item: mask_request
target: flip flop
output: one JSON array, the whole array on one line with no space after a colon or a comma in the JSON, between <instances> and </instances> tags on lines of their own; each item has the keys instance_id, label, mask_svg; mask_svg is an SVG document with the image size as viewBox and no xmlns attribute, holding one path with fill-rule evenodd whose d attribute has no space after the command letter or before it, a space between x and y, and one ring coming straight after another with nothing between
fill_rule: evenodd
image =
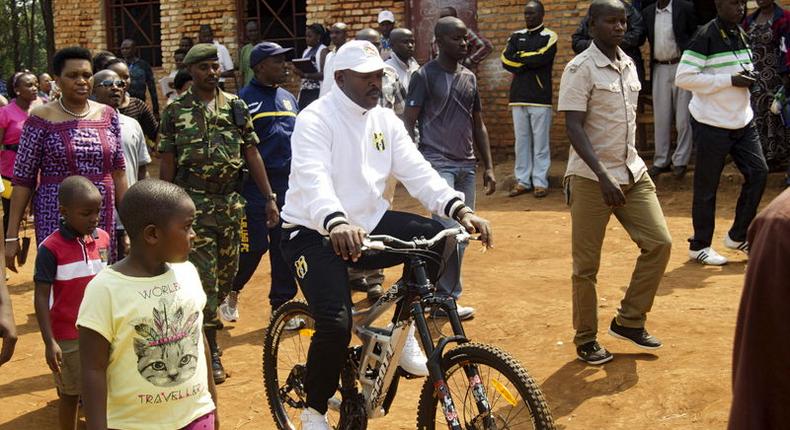
<instances>
[{"instance_id":1,"label":"flip flop","mask_svg":"<svg viewBox=\"0 0 790 430\"><path fill-rule=\"evenodd\" d=\"M520 184L516 184L511 190L509 193L509 197L514 197L531 192L533 188L527 188Z\"/></svg>"}]
</instances>

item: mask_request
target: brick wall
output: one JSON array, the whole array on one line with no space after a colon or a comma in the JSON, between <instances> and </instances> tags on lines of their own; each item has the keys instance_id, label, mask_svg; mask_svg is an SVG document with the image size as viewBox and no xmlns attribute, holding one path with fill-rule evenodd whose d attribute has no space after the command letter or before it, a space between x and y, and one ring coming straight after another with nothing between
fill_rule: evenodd
<instances>
[{"instance_id":1,"label":"brick wall","mask_svg":"<svg viewBox=\"0 0 790 430\"><path fill-rule=\"evenodd\" d=\"M161 23L161 42L163 58L163 67L153 69L157 80L166 75L174 68L173 55L182 36L190 36L197 44L197 35L200 24L211 24L216 38L227 47L236 63L239 49L236 36L237 15L236 10L236 2L232 0L162 0L160 5ZM80 45L95 51L107 49L106 21L103 1L55 0L53 4L55 27L56 49L73 45ZM164 106L165 99L158 86L160 106Z\"/></svg>"},{"instance_id":2,"label":"brick wall","mask_svg":"<svg viewBox=\"0 0 790 430\"><path fill-rule=\"evenodd\" d=\"M522 15L525 0L478 0L478 32L494 44L495 50L480 66L478 73L485 116L491 138L492 148L497 158L512 157L513 136L511 115L507 105L510 74L502 69L499 58L510 34L524 26ZM174 68L172 57L181 37L186 34L196 39L199 25L203 23L212 24L216 37L228 48L236 63L238 52L237 21L236 0L162 0L161 9L163 67L154 71L159 79ZM103 1L86 2L79 0L55 0L53 6L55 24L56 48L78 44L93 50L106 49L105 15ZM342 21L350 26L350 34L365 27L376 27L376 15L383 9L393 10L399 25L408 23L406 0L307 0L307 23L318 22L327 25ZM587 10L590 0L544 0L546 10L545 25L559 34L558 51L554 68L555 107L557 90L563 68L573 56L571 48L571 35ZM561 158L567 155L568 142L564 130L564 117L555 112L552 130L552 156ZM298 88L296 77L292 75L292 81L286 86L294 91ZM783 6L790 7L790 0L782 0ZM750 11L755 5L749 2Z\"/></svg>"},{"instance_id":3,"label":"brick wall","mask_svg":"<svg viewBox=\"0 0 790 430\"><path fill-rule=\"evenodd\" d=\"M308 0L307 9L308 23L316 22L328 25L338 22L344 22L351 28L350 35L359 30L368 27L377 28L377 14L383 10L390 10L395 14L397 23L404 23L406 19L405 12L405 2L401 0L381 0L377 1L367 0Z\"/></svg>"},{"instance_id":4,"label":"brick wall","mask_svg":"<svg viewBox=\"0 0 790 430\"><path fill-rule=\"evenodd\" d=\"M95 51L106 49L106 40L104 3L100 1L87 2L80 0L54 0L53 5L55 44L56 50L68 46L79 45Z\"/></svg>"},{"instance_id":5,"label":"brick wall","mask_svg":"<svg viewBox=\"0 0 790 430\"><path fill-rule=\"evenodd\" d=\"M514 139L512 129L512 119L508 104L508 94L511 75L501 67L499 56L512 32L525 27L522 19L525 0L478 0L478 32L494 44L494 51L480 66L478 74L484 112L493 150L497 158L511 157ZM399 25L407 22L405 0L393 0L377 2L359 0L312 0L307 9L309 22L320 22L329 24L340 21L345 22L355 31L365 27L376 27L376 16L380 10L389 9L394 12ZM545 25L559 34L558 53L555 65L555 94L564 65L574 56L570 47L570 37L581 19L586 13L590 1L562 0L544 0L546 11ZM552 131L552 152L555 157L567 153L568 144L561 115L555 115Z\"/></svg>"},{"instance_id":6,"label":"brick wall","mask_svg":"<svg viewBox=\"0 0 790 430\"><path fill-rule=\"evenodd\" d=\"M211 25L216 39L228 48L235 63L238 63L238 55L239 47L236 36L237 20L236 1L230 0L161 0L161 20L162 24L161 37L163 61L163 68L169 71L174 68L173 53L178 47L181 37L186 36L192 37L196 44L199 26L203 24Z\"/></svg>"},{"instance_id":7,"label":"brick wall","mask_svg":"<svg viewBox=\"0 0 790 430\"><path fill-rule=\"evenodd\" d=\"M514 142L511 113L508 107L508 96L511 74L502 68L499 56L512 32L524 28L523 15L524 0L478 0L478 27L480 34L489 39L495 45L495 51L481 64L478 74L486 121L489 126L491 144L498 157L512 156L512 148ZM558 34L558 52L554 64L553 82L555 95L554 104L556 109L556 96L563 68L574 56L571 46L571 36L582 17L586 14L589 1L563 0L544 1L546 11L544 25ZM565 135L563 115L555 113L551 133L552 157L566 157L569 144Z\"/></svg>"}]
</instances>

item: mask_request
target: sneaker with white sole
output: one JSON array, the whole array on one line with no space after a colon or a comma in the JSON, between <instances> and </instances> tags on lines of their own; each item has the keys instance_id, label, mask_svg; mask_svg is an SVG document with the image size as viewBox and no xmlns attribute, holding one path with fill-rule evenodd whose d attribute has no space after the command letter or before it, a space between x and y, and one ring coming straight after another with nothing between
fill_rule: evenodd
<instances>
[{"instance_id":1,"label":"sneaker with white sole","mask_svg":"<svg viewBox=\"0 0 790 430\"><path fill-rule=\"evenodd\" d=\"M399 362L399 366L405 371L412 375L423 377L428 376L427 359L420 347L415 335L415 328L413 325L408 333L406 342L403 349Z\"/></svg>"},{"instance_id":2,"label":"sneaker with white sole","mask_svg":"<svg viewBox=\"0 0 790 430\"><path fill-rule=\"evenodd\" d=\"M743 252L748 255L750 248L748 241L736 241L732 239L728 232L724 239L724 244L727 248Z\"/></svg>"},{"instance_id":3,"label":"sneaker with white sole","mask_svg":"<svg viewBox=\"0 0 790 430\"><path fill-rule=\"evenodd\" d=\"M474 317L475 312L475 308L466 306L456 305L457 312L460 320L462 321L470 319ZM437 309L430 312L430 318L448 318L447 313L442 309Z\"/></svg>"},{"instance_id":4,"label":"sneaker with white sole","mask_svg":"<svg viewBox=\"0 0 790 430\"><path fill-rule=\"evenodd\" d=\"M576 350L578 359L589 364L598 365L611 361L613 359L613 355L599 344L597 341L590 341L590 342L577 346Z\"/></svg>"},{"instance_id":5,"label":"sneaker with white sole","mask_svg":"<svg viewBox=\"0 0 790 430\"><path fill-rule=\"evenodd\" d=\"M328 422L326 415L319 412L312 408L305 408L300 416L302 426L301 430L332 430Z\"/></svg>"},{"instance_id":6,"label":"sneaker with white sole","mask_svg":"<svg viewBox=\"0 0 790 430\"><path fill-rule=\"evenodd\" d=\"M711 247L707 247L697 251L689 250L689 258L703 265L707 265L720 266L727 264L728 261L727 258L719 254Z\"/></svg>"},{"instance_id":7,"label":"sneaker with white sole","mask_svg":"<svg viewBox=\"0 0 790 430\"><path fill-rule=\"evenodd\" d=\"M220 306L218 308L221 317L226 321L230 322L234 322L238 321L239 317L238 304L238 300L239 292L235 291L231 291Z\"/></svg>"}]
</instances>

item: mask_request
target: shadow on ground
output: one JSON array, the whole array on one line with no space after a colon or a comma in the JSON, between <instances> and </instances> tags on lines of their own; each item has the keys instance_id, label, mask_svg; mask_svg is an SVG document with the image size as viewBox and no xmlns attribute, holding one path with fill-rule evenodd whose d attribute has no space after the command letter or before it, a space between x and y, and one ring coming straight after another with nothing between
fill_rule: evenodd
<instances>
[{"instance_id":1,"label":"shadow on ground","mask_svg":"<svg viewBox=\"0 0 790 430\"><path fill-rule=\"evenodd\" d=\"M708 278L719 276L731 276L743 275L745 271L746 261L732 261L724 266L703 266L698 263L689 260L684 263L665 273L664 277L658 290L656 295L663 296L671 294L677 289L683 289L683 290L704 288L709 287L716 287Z\"/></svg>"},{"instance_id":2,"label":"shadow on ground","mask_svg":"<svg viewBox=\"0 0 790 430\"><path fill-rule=\"evenodd\" d=\"M592 366L577 360L573 360L565 364L545 380L540 386L550 406L552 414L555 420L568 416L583 403L593 398L611 395L625 391L635 386L639 379L637 368L637 361L652 361L658 359L655 355L647 353L638 353L634 354L617 354L612 362L599 366Z\"/></svg>"}]
</instances>

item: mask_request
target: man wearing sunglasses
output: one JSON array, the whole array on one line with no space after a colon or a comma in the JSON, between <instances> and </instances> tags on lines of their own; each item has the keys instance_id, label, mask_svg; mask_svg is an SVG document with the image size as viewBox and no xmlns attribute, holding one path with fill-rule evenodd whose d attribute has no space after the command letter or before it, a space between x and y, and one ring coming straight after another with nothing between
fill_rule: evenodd
<instances>
[{"instance_id":1,"label":"man wearing sunglasses","mask_svg":"<svg viewBox=\"0 0 790 430\"><path fill-rule=\"evenodd\" d=\"M122 145L126 169L127 182L131 186L139 180L145 179L147 175L147 165L151 163L151 158L149 154L142 129L138 121L133 118L118 112L121 134ZM122 80L114 71L106 69L94 74L94 81L93 94L97 102L111 106L117 110L121 104L126 86L126 81ZM120 218L116 213L116 229L118 252L118 259L123 258L127 253L124 227L121 223Z\"/></svg>"}]
</instances>

